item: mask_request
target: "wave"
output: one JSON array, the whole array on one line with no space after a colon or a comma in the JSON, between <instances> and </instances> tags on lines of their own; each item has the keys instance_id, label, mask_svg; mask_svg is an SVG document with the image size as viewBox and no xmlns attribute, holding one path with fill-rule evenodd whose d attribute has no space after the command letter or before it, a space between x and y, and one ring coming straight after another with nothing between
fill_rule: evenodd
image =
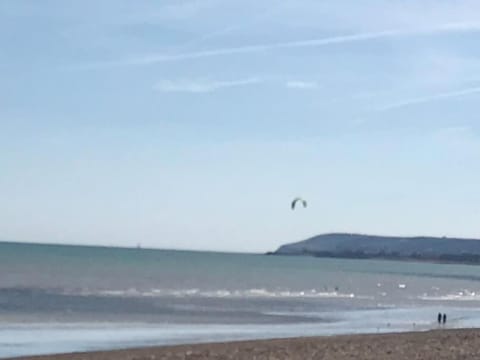
<instances>
[{"instance_id":1,"label":"wave","mask_svg":"<svg viewBox=\"0 0 480 360\"><path fill-rule=\"evenodd\" d=\"M420 300L431 301L480 301L480 293L472 292L468 290L463 290L465 291L461 291L454 293L443 295L435 295L431 296L429 295L425 295L418 297Z\"/></svg>"},{"instance_id":2,"label":"wave","mask_svg":"<svg viewBox=\"0 0 480 360\"><path fill-rule=\"evenodd\" d=\"M229 290L225 289L211 290L200 290L195 288L189 289L151 289L146 291L142 291L133 288L125 290L116 290L86 291L82 291L81 295L88 296L95 296L128 297L196 297L213 298L346 298L344 299L361 298L352 293L342 293L337 291L325 292L321 292L314 289L306 291L291 291L287 290L277 291L273 291L261 288L257 288L242 290Z\"/></svg>"}]
</instances>

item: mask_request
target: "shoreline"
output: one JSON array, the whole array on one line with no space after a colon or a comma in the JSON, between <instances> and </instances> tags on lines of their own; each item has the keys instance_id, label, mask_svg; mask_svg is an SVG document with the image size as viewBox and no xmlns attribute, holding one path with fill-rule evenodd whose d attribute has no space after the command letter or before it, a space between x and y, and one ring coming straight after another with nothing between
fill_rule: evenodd
<instances>
[{"instance_id":1,"label":"shoreline","mask_svg":"<svg viewBox=\"0 0 480 360\"><path fill-rule=\"evenodd\" d=\"M20 357L10 359L39 360L150 360L166 359L232 359L237 360L285 359L298 360L309 359L336 360L351 359L380 360L389 359L393 360L414 359L430 360L451 359L467 359L480 358L480 329L437 329L426 331L374 334L342 335L241 341L137 348L120 350L100 351L64 354Z\"/></svg>"}]
</instances>

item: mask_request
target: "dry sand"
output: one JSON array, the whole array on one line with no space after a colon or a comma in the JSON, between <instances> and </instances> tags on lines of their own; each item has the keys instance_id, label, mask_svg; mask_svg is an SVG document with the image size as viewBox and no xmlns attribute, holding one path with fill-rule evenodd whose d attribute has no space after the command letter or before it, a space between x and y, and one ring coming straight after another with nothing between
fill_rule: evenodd
<instances>
[{"instance_id":1,"label":"dry sand","mask_svg":"<svg viewBox=\"0 0 480 360\"><path fill-rule=\"evenodd\" d=\"M221 359L268 360L281 359L304 360L311 359L334 360L353 359L357 360L366 359L384 360L409 359L435 360L448 359L480 359L480 329L461 329L457 330L435 330L423 332L365 335L354 335L344 336L248 341L208 344L159 347L113 351L69 354L50 356L29 357L21 359L50 360L148 360L171 359Z\"/></svg>"}]
</instances>

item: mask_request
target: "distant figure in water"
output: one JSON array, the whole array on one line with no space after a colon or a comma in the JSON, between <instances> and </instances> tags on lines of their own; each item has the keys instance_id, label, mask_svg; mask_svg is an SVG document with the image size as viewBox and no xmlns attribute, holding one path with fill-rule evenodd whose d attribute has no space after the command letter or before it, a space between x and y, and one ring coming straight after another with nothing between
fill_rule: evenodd
<instances>
[{"instance_id":1,"label":"distant figure in water","mask_svg":"<svg viewBox=\"0 0 480 360\"><path fill-rule=\"evenodd\" d=\"M441 324L442 320L442 314L440 313L438 313L438 317L437 318L438 324Z\"/></svg>"},{"instance_id":2,"label":"distant figure in water","mask_svg":"<svg viewBox=\"0 0 480 360\"><path fill-rule=\"evenodd\" d=\"M447 316L444 312L443 317L443 324L446 324L447 318Z\"/></svg>"}]
</instances>

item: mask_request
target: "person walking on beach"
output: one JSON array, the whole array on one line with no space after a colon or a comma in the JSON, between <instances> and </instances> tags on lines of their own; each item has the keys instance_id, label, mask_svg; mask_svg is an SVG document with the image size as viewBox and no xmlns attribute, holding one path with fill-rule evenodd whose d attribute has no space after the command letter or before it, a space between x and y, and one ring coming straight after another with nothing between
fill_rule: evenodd
<instances>
[{"instance_id":1,"label":"person walking on beach","mask_svg":"<svg viewBox=\"0 0 480 360\"><path fill-rule=\"evenodd\" d=\"M447 316L444 312L443 317L443 324L445 325L447 320Z\"/></svg>"},{"instance_id":2,"label":"person walking on beach","mask_svg":"<svg viewBox=\"0 0 480 360\"><path fill-rule=\"evenodd\" d=\"M439 312L437 318L438 324L441 324L442 320L442 314L440 313Z\"/></svg>"}]
</instances>

